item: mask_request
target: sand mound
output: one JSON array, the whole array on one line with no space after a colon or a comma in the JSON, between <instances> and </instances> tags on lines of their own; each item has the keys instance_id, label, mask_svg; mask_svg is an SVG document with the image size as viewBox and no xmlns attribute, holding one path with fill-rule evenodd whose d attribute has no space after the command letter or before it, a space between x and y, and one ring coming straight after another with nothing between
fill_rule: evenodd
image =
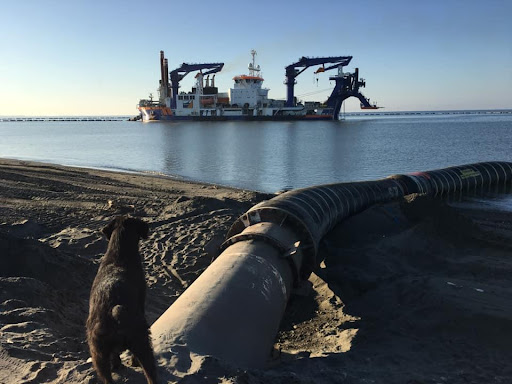
<instances>
[{"instance_id":1,"label":"sand mound","mask_svg":"<svg viewBox=\"0 0 512 384\"><path fill-rule=\"evenodd\" d=\"M14 366L10 369L0 369L0 382L37 382L58 381L61 369L69 362L85 361L87 357L84 328L84 319L87 315L88 287L94 276L94 267L92 263L75 255L67 255L35 240L17 238L0 233L0 247L2 254L0 261L0 322L1 346L0 359L6 359Z\"/></svg>"}]
</instances>

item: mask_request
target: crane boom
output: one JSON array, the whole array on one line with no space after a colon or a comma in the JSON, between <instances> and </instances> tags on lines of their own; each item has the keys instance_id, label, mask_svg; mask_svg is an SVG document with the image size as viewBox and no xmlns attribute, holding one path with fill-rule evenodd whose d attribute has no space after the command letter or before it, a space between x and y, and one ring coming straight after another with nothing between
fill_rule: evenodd
<instances>
[{"instance_id":1,"label":"crane boom","mask_svg":"<svg viewBox=\"0 0 512 384\"><path fill-rule=\"evenodd\" d=\"M179 83L188 73L196 71L201 71L203 75L207 75L211 74L216 73L222 70L224 63L202 63L196 64L182 63L182 65L170 72L170 78L172 93L171 104L171 108L176 108L176 103L178 92L179 87ZM204 73L203 70L207 70Z\"/></svg>"},{"instance_id":2,"label":"crane boom","mask_svg":"<svg viewBox=\"0 0 512 384\"><path fill-rule=\"evenodd\" d=\"M287 86L287 98L286 107L292 107L294 103L294 86L296 82L295 78L309 67L319 65L323 65L331 63L331 65L323 69L324 71L348 65L353 57L351 56L345 56L323 57L312 58L303 56L296 62L285 67L286 71L286 79L285 83Z\"/></svg>"}]
</instances>

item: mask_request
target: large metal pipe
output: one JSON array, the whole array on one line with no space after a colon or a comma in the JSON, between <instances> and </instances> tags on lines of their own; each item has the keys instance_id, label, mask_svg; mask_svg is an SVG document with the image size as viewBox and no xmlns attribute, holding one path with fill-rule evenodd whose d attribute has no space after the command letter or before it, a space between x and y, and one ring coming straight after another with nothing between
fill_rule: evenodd
<instances>
[{"instance_id":1,"label":"large metal pipe","mask_svg":"<svg viewBox=\"0 0 512 384\"><path fill-rule=\"evenodd\" d=\"M189 351L204 355L211 355L244 367L261 367L269 355L292 288L293 275L286 259L282 257L283 250L271 241L254 241L249 237L245 240L237 241L220 255L151 327L154 343L155 353L169 362L174 353L172 347L186 346ZM262 223L254 229L268 234L271 239L273 234L293 244L295 239L290 231L268 223Z\"/></svg>"},{"instance_id":2,"label":"large metal pipe","mask_svg":"<svg viewBox=\"0 0 512 384\"><path fill-rule=\"evenodd\" d=\"M512 163L502 162L487 162L407 175L395 175L383 180L325 185L290 191L255 206L235 221L228 233L222 253L200 277L195 281L151 327L156 353L166 360L171 359L173 346L186 346L189 351L204 355L211 355L243 367L263 367L270 352L292 287L302 279L306 279L317 266L316 255L320 239L342 220L376 203L391 201L410 194L416 193L442 197L471 192L486 192L498 188L510 191L512 180Z\"/></svg>"}]
</instances>

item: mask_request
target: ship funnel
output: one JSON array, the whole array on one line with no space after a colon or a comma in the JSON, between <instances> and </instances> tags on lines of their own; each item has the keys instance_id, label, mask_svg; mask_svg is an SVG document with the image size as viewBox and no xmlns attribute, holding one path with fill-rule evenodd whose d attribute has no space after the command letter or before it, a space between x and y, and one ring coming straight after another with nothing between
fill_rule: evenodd
<instances>
[{"instance_id":1,"label":"ship funnel","mask_svg":"<svg viewBox=\"0 0 512 384\"><path fill-rule=\"evenodd\" d=\"M165 58L164 61L164 89L165 97L169 96L168 95L169 85L169 76L168 63L168 59Z\"/></svg>"},{"instance_id":2,"label":"ship funnel","mask_svg":"<svg viewBox=\"0 0 512 384\"><path fill-rule=\"evenodd\" d=\"M161 77L161 86L163 87L165 83L165 72L164 55L164 51L160 51L160 59Z\"/></svg>"},{"instance_id":3,"label":"ship funnel","mask_svg":"<svg viewBox=\"0 0 512 384\"><path fill-rule=\"evenodd\" d=\"M161 69L160 92L160 102L164 104L166 98L168 97L169 84L168 71L168 62L166 58L164 56L164 51L160 51L160 65Z\"/></svg>"}]
</instances>

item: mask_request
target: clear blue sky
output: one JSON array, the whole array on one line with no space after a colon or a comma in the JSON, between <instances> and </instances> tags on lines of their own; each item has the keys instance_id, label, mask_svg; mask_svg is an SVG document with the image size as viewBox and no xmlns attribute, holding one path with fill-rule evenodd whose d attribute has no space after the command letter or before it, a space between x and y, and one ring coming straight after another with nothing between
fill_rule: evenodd
<instances>
[{"instance_id":1,"label":"clear blue sky","mask_svg":"<svg viewBox=\"0 0 512 384\"><path fill-rule=\"evenodd\" d=\"M363 93L390 111L399 110L485 109L512 108L512 0L356 1L291 1L263 0L259 1L81 0L26 0L2 2L2 18L0 32L0 115L135 115L137 101L152 92L156 97L159 77L159 51L164 49L171 70L184 62L225 62L225 68L216 78L220 91L228 91L234 75L247 72L251 49L258 50L257 63L261 65L271 98L285 98L284 67L303 56L353 55L353 60L347 69L352 71L357 65L368 84ZM296 95L329 88L328 72L319 77L318 87L311 67L297 78ZM346 110L357 110L358 100L347 102ZM185 90L192 85L193 76L189 75L182 83ZM320 101L326 99L328 91L310 97Z\"/></svg>"}]
</instances>

